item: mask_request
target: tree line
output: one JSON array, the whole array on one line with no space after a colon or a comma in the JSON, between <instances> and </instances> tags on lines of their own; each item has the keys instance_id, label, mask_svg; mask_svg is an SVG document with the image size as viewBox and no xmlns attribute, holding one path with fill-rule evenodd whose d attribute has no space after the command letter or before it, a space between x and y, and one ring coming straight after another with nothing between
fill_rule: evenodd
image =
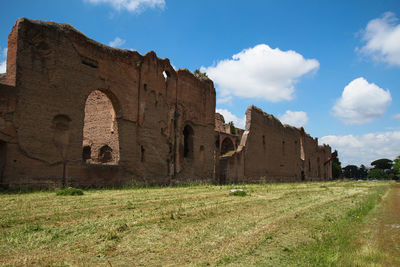
<instances>
[{"instance_id":1,"label":"tree line","mask_svg":"<svg viewBox=\"0 0 400 267\"><path fill-rule=\"evenodd\" d=\"M386 158L378 159L372 162L371 163L372 168L369 168L362 164L359 167L355 165L348 165L342 168L341 163L338 157L338 152L335 150L332 154L332 173L333 179L349 178L352 179L390 179L399 180L400 176L400 154L396 159L392 160Z\"/></svg>"}]
</instances>

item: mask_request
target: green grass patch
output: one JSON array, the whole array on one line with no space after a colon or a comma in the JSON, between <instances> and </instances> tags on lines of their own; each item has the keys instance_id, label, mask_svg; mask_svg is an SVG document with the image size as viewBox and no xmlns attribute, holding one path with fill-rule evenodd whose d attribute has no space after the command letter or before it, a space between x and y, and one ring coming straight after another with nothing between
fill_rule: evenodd
<instances>
[{"instance_id":1,"label":"green grass patch","mask_svg":"<svg viewBox=\"0 0 400 267\"><path fill-rule=\"evenodd\" d=\"M246 196L248 195L246 191L242 189L232 189L229 194L233 196Z\"/></svg>"},{"instance_id":2,"label":"green grass patch","mask_svg":"<svg viewBox=\"0 0 400 267\"><path fill-rule=\"evenodd\" d=\"M367 196L361 201L356 204L355 207L345 213L343 217L338 220L333 220L328 216L322 229L316 229L316 232L322 233L314 236L317 241L305 244L296 248L293 259L298 260L294 263L299 266L305 265L310 266L354 266L354 258L352 254L357 249L357 245L354 241L358 239L360 233L360 229L365 220L381 199L384 194L387 190L387 186L380 186L369 192ZM370 263L374 262L372 258Z\"/></svg>"},{"instance_id":3,"label":"green grass patch","mask_svg":"<svg viewBox=\"0 0 400 267\"><path fill-rule=\"evenodd\" d=\"M59 196L68 196L83 195L84 193L82 189L76 188L67 188L63 189L59 189L56 191L56 195Z\"/></svg>"}]
</instances>

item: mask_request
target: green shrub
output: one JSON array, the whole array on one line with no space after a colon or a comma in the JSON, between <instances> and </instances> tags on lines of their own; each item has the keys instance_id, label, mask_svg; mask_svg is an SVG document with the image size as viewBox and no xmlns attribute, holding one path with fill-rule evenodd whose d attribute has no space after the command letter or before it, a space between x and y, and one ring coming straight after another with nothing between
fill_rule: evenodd
<instances>
[{"instance_id":1,"label":"green shrub","mask_svg":"<svg viewBox=\"0 0 400 267\"><path fill-rule=\"evenodd\" d=\"M241 189L233 189L230 191L230 195L237 196L246 196L247 194L247 192L245 190Z\"/></svg>"},{"instance_id":2,"label":"green shrub","mask_svg":"<svg viewBox=\"0 0 400 267\"><path fill-rule=\"evenodd\" d=\"M377 169L375 168L370 170L367 177L370 179L388 179L388 175L386 174L384 170L380 169Z\"/></svg>"},{"instance_id":3,"label":"green shrub","mask_svg":"<svg viewBox=\"0 0 400 267\"><path fill-rule=\"evenodd\" d=\"M78 195L82 195L84 194L82 189L74 188L64 188L66 189L61 189L57 190L56 195L61 196L69 196Z\"/></svg>"}]
</instances>

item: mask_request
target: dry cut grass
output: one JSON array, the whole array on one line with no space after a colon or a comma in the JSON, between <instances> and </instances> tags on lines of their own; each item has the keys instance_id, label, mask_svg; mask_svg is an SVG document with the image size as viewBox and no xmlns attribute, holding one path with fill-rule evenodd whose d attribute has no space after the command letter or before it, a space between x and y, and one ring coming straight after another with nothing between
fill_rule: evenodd
<instances>
[{"instance_id":1,"label":"dry cut grass","mask_svg":"<svg viewBox=\"0 0 400 267\"><path fill-rule=\"evenodd\" d=\"M373 208L379 198L389 187L390 182L336 182L318 183L307 183L266 184L231 186L203 186L109 190L88 190L81 196L58 196L53 192L41 192L22 194L0 194L0 264L5 265L115 266L124 265L172 266L193 265L197 266L220 265L247 266L317 265L321 262L312 258L327 258L329 264L335 263L335 258L331 258L330 250L316 249L315 244L331 247L330 243L324 244L325 237L353 223L361 223L367 212L356 213L367 203L374 203L369 210ZM245 197L229 195L232 188L243 188L248 193Z\"/></svg>"}]
</instances>

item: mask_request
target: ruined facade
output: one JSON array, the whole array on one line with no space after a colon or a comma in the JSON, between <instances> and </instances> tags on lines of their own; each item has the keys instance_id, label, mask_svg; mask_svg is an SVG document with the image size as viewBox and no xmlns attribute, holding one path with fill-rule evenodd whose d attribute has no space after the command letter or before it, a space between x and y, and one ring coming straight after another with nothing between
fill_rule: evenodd
<instances>
[{"instance_id":1,"label":"ruined facade","mask_svg":"<svg viewBox=\"0 0 400 267\"><path fill-rule=\"evenodd\" d=\"M234 143L232 136L225 133L229 127L215 127L219 135L219 143L221 144L218 148L220 157L215 168L221 183L238 182L301 181L311 181L332 179L332 168L330 160L331 154L331 149L328 145L319 146L317 138L313 138L305 132L303 128L297 128L287 125L282 125L281 122L272 115L265 113L253 105L246 110L246 126L244 132L237 129L235 137L240 140L239 145L234 145L233 149L229 151L223 146L224 142L230 142ZM221 124L217 122L216 125Z\"/></svg>"},{"instance_id":2,"label":"ruined facade","mask_svg":"<svg viewBox=\"0 0 400 267\"><path fill-rule=\"evenodd\" d=\"M329 146L319 147L316 141L299 129L281 125L279 121L253 107L249 108L245 131L219 123L215 124L215 90L212 81L205 77L196 77L187 70L174 70L167 59L159 59L153 51L143 56L133 51L112 48L93 41L69 25L57 23L18 19L9 36L6 74L0 74L0 184L13 186L24 185L45 185L49 184L81 186L91 185L104 186L138 183L143 184L168 184L187 181L226 182L243 180L254 181L261 177L274 180L296 180L316 178L331 178L330 163L323 165L330 155ZM262 137L265 142L263 152L257 140ZM282 142L286 143L285 150L281 150Z\"/></svg>"}]
</instances>

